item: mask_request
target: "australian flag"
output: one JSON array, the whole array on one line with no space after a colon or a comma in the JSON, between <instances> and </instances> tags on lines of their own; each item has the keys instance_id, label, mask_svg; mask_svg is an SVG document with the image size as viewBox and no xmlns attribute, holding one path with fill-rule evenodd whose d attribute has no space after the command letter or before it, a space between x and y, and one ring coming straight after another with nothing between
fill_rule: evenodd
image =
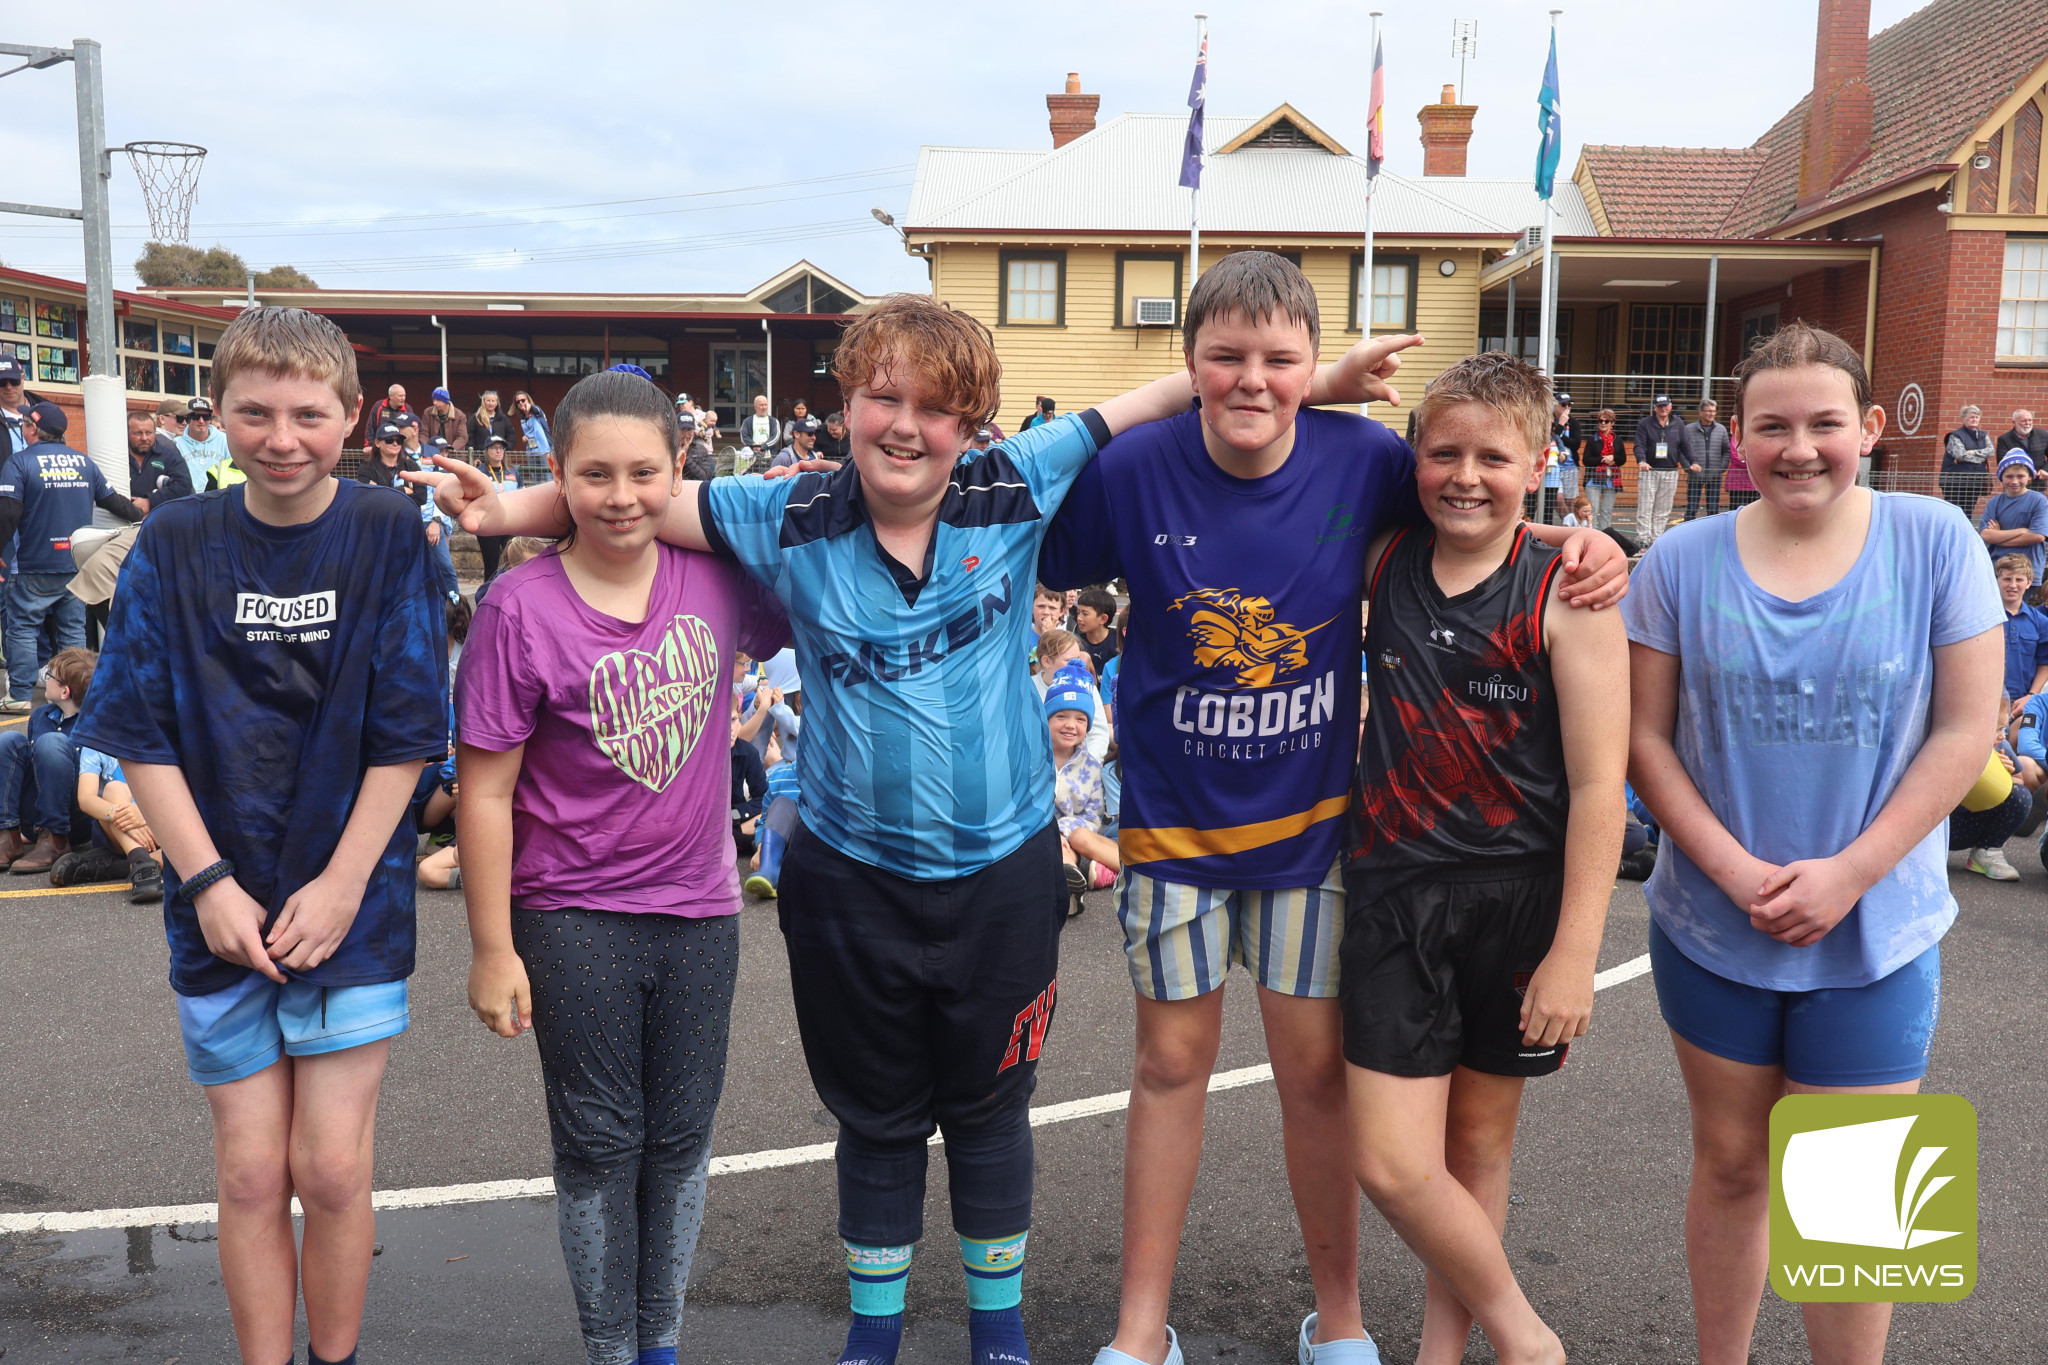
<instances>
[{"instance_id":1,"label":"australian flag","mask_svg":"<svg viewBox=\"0 0 2048 1365\"><path fill-rule=\"evenodd\" d=\"M1207 38L1205 33L1202 39L1188 99L1191 112L1185 141L1182 167L1178 184L1198 190L1202 171L1203 142L1203 118L1205 102L1207 48Z\"/></svg>"},{"instance_id":2,"label":"australian flag","mask_svg":"<svg viewBox=\"0 0 2048 1365\"><path fill-rule=\"evenodd\" d=\"M1540 198L1547 200L1552 197L1555 177L1561 160L1561 99L1559 88L1555 29L1552 30L1548 61L1539 95L1539 128L1541 135L1535 175L1535 188Z\"/></svg>"}]
</instances>

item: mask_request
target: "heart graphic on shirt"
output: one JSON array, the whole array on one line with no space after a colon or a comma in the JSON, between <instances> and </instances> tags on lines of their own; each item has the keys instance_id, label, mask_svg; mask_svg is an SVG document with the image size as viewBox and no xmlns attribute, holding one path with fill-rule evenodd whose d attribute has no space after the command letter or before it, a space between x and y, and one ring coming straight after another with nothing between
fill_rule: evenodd
<instances>
[{"instance_id":1,"label":"heart graphic on shirt","mask_svg":"<svg viewBox=\"0 0 2048 1365\"><path fill-rule=\"evenodd\" d=\"M605 655L594 664L590 678L590 713L594 740L620 771L657 793L666 790L695 750L710 714L722 672L716 642L710 627L696 616L677 615L652 652L632 648Z\"/></svg>"}]
</instances>

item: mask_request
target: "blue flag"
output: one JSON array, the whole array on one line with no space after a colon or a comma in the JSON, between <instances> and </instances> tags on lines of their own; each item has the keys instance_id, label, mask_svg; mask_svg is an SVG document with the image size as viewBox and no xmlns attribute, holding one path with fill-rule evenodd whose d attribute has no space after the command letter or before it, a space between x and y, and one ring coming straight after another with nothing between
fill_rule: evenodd
<instances>
[{"instance_id":1,"label":"blue flag","mask_svg":"<svg viewBox=\"0 0 2048 1365\"><path fill-rule=\"evenodd\" d=\"M1540 141L1535 173L1535 187L1540 198L1547 200L1552 197L1556 173L1561 160L1561 100L1559 89L1555 30L1552 29L1548 60L1538 101Z\"/></svg>"},{"instance_id":2,"label":"blue flag","mask_svg":"<svg viewBox=\"0 0 2048 1365\"><path fill-rule=\"evenodd\" d=\"M1206 33L1202 39L1188 99L1191 114L1185 140L1182 166L1178 184L1193 189L1199 189L1202 168L1203 142L1203 118L1205 102L1207 47Z\"/></svg>"}]
</instances>

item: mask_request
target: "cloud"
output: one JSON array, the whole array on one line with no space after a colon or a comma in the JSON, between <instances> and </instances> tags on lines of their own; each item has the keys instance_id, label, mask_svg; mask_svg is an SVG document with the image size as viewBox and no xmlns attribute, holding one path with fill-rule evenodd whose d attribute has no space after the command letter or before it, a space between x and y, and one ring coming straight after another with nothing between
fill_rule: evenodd
<instances>
[{"instance_id":1,"label":"cloud","mask_svg":"<svg viewBox=\"0 0 2048 1365\"><path fill-rule=\"evenodd\" d=\"M867 291L925 287L925 271L866 210L903 211L909 176L901 171L808 186L789 183L912 164L920 144L1048 146L1045 99L1072 69L1102 100L1102 115L1183 108L1195 37L1188 6L1050 0L1027 8L947 2L684 5L637 0L599 6L488 4L310 6L218 0L199 11L119 0L16 16L16 41L63 43L83 31L104 43L110 142L163 137L210 148L194 215L195 244L225 243L259 266L289 261L328 283L403 287L722 291L746 289L802 256ZM1580 0L1561 17L1559 34L1568 170L1582 141L1738 146L1752 141L1811 85L1813 8L1735 0L1711 8L1636 0ZM1256 115L1288 100L1347 145L1362 144L1370 53L1366 18L1357 4L1211 0L1211 110ZM1456 15L1479 20L1479 55L1467 68L1464 99L1479 106L1470 164L1474 176L1524 176L1532 169L1548 7L1528 0L1461 0ZM69 67L0 80L0 115L10 128L10 197L75 205L77 177ZM1410 174L1421 168L1414 112L1459 75L1450 51L1451 10L1408 0L1386 0L1389 167ZM0 218L0 260L75 278L80 273L77 229L56 219ZM116 279L130 284L145 216L132 172L115 161ZM665 203L520 213L474 221L433 215L697 194ZM1874 28L1910 13L1910 0L1873 0Z\"/></svg>"}]
</instances>

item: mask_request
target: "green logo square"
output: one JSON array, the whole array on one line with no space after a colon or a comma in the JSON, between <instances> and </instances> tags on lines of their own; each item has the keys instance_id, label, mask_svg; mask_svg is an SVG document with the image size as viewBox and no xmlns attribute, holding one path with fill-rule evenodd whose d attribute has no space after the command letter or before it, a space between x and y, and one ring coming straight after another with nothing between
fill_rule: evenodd
<instances>
[{"instance_id":1,"label":"green logo square","mask_svg":"<svg viewBox=\"0 0 2048 1365\"><path fill-rule=\"evenodd\" d=\"M1954 1095L1793 1095L1778 1100L1770 1117L1770 1283L1781 1298L1797 1302L1957 1302L1972 1293L1978 1271L1977 1119L1972 1105Z\"/></svg>"}]
</instances>

